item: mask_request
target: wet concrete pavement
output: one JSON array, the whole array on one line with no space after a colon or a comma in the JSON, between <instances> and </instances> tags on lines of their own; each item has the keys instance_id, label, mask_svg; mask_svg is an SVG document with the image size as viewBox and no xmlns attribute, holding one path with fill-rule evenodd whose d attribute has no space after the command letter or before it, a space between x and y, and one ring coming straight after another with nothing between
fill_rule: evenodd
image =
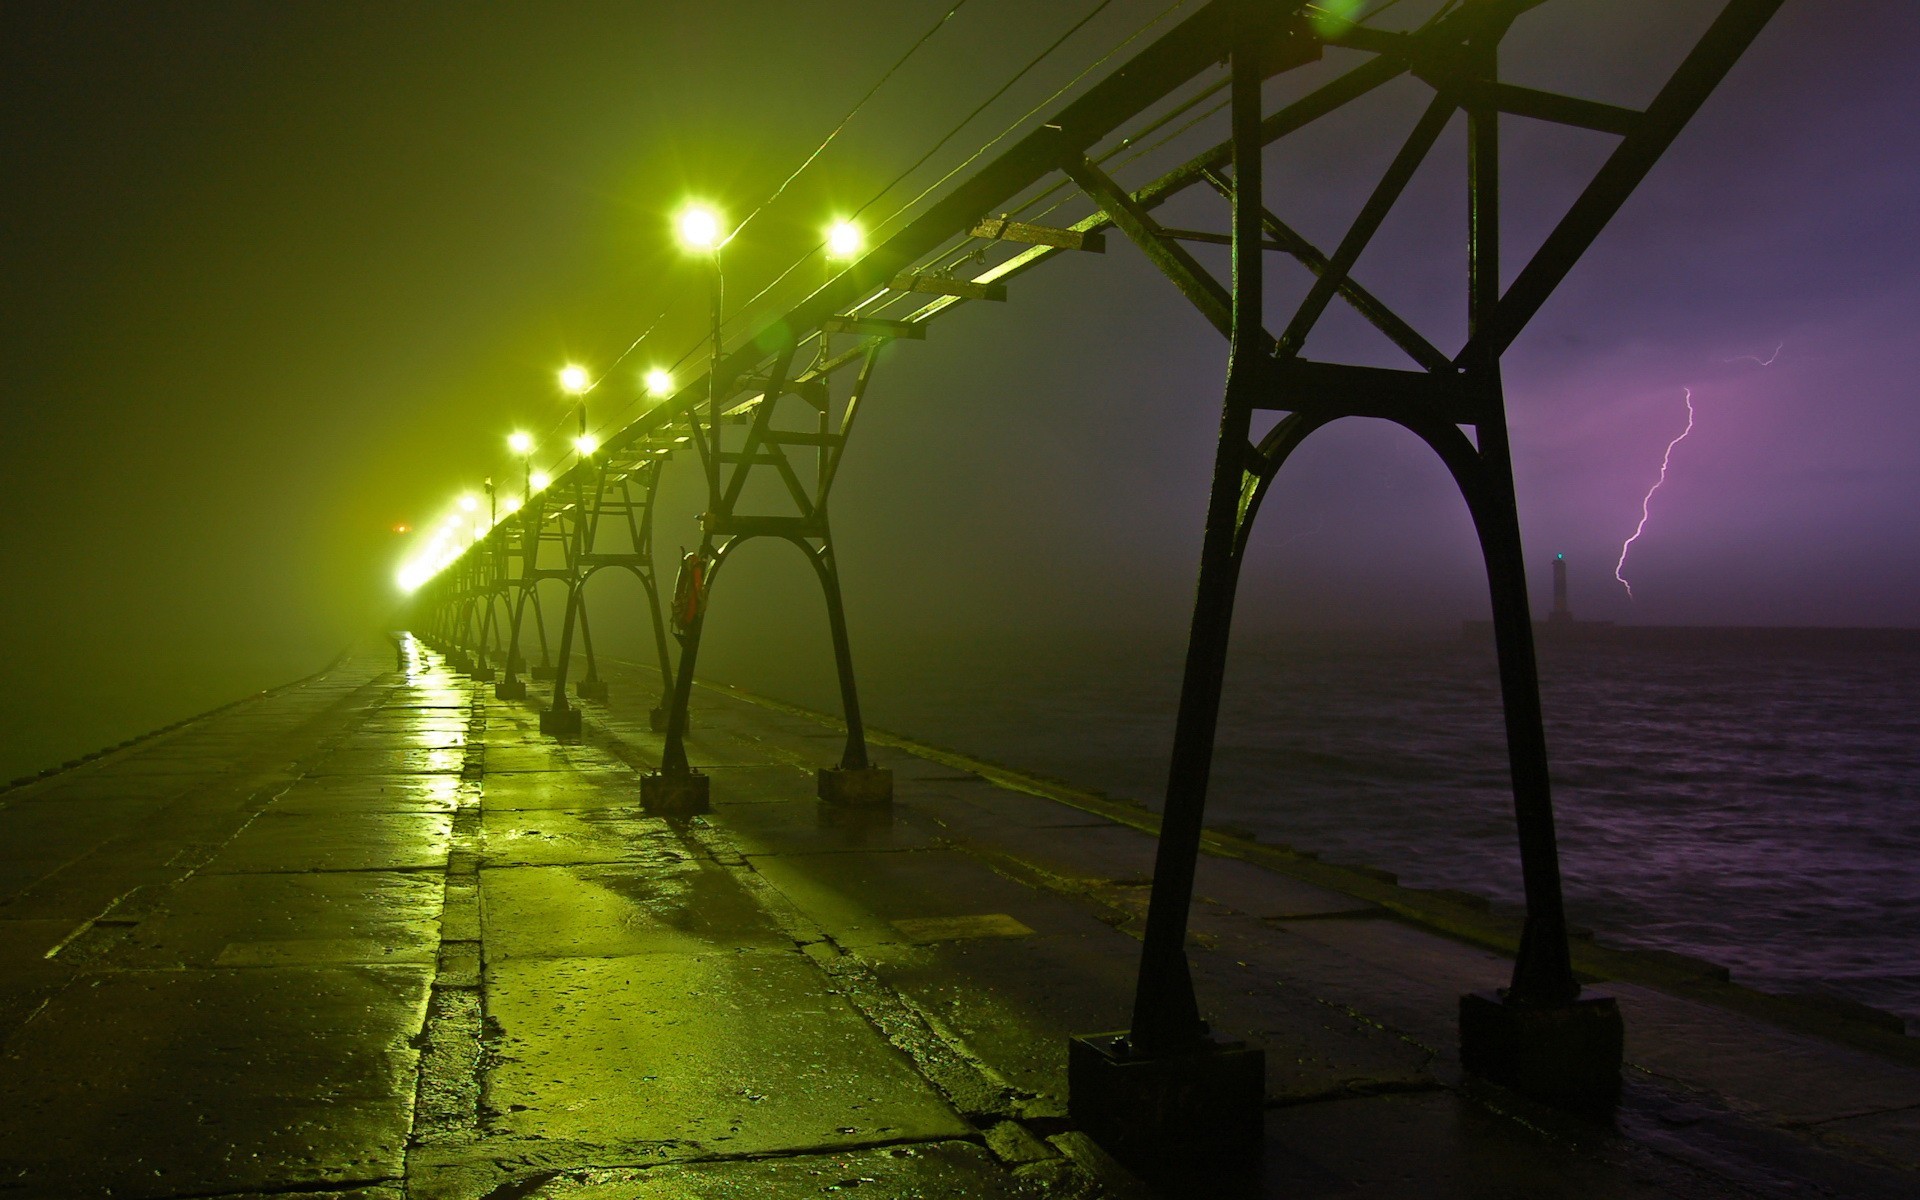
<instances>
[{"instance_id":1,"label":"wet concrete pavement","mask_svg":"<svg viewBox=\"0 0 1920 1200\"><path fill-rule=\"evenodd\" d=\"M856 821L813 800L812 768L836 756L834 733L808 714L702 689L689 753L713 778L714 814L675 823L640 812L636 769L657 756L649 675L622 667L577 744L540 738L534 704L500 702L415 644L404 672L382 651L0 795L0 1195L44 1196L683 1197L1150 1195L1065 1119L1065 1037L1124 1025L1151 862L1147 815L954 755L895 744L878 752L898 778L892 815ZM1267 1047L1268 1149L1261 1179L1163 1182L1162 1194L1361 1197L1920 1196L1920 1060L1908 1041L1838 1017L1822 1022L1737 989L1595 948L1629 1021L1627 1098L1611 1125L1563 1115L1462 1077L1453 1025L1458 994L1503 983L1508 963L1481 938L1440 936L1475 907L1216 835L1201 868L1191 955L1203 1005L1218 1032Z\"/></svg>"}]
</instances>

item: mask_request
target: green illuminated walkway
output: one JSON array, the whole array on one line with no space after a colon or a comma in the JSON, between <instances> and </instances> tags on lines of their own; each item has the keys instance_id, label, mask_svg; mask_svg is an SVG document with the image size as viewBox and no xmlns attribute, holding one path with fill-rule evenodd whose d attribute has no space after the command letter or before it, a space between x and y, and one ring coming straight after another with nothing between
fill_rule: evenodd
<instances>
[{"instance_id":1,"label":"green illuminated walkway","mask_svg":"<svg viewBox=\"0 0 1920 1200\"><path fill-rule=\"evenodd\" d=\"M613 705L589 707L584 741L563 747L539 737L534 707L503 702L424 655L409 675L383 650L0 796L0 1195L158 1197L257 1195L508 1197L1127 1196L1145 1193L1064 1119L1065 1036L1124 1026L1152 845L1138 812L1068 795L947 755L882 750L900 780L892 819L853 820L813 801L811 769L838 748L833 732L810 717L707 690L697 696L690 754L713 775L714 815L674 825L639 813L637 773L659 749L646 724L651 682L636 670L613 673ZM1920 1072L1910 1041L1858 1022L1796 1014L1687 968L1589 950L1619 976L1633 1066L1617 1130L1603 1130L1461 1080L1453 1049L1458 994L1503 982L1504 959L1424 926L1471 926L1477 908L1223 838L1202 865L1193 968L1217 1030L1267 1046L1270 1106L1265 1195L1351 1197L1920 1195Z\"/></svg>"}]
</instances>

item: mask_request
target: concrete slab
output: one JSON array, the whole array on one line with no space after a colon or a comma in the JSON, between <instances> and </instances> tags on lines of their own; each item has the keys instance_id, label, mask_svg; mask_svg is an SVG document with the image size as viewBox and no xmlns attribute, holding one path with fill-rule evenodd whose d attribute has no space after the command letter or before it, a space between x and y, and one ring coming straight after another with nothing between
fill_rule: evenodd
<instances>
[{"instance_id":1,"label":"concrete slab","mask_svg":"<svg viewBox=\"0 0 1920 1200\"><path fill-rule=\"evenodd\" d=\"M396 725L392 723L365 726L343 739L338 747L343 753L354 753L368 750L460 748L466 744L467 736L464 721L459 728L421 728L411 723Z\"/></svg>"},{"instance_id":2,"label":"concrete slab","mask_svg":"<svg viewBox=\"0 0 1920 1200\"><path fill-rule=\"evenodd\" d=\"M32 1024L33 1038L11 1038L0 1055L0 1090L11 1098L0 1118L0 1179L37 1197L163 1197L371 1182L400 1177L413 1096L415 1053L407 1043L421 1025L429 974L414 968L346 968L132 972L99 976L59 993Z\"/></svg>"},{"instance_id":3,"label":"concrete slab","mask_svg":"<svg viewBox=\"0 0 1920 1200\"><path fill-rule=\"evenodd\" d=\"M983 939L923 945L899 944L862 948L860 956L872 962L880 978L927 1014L958 1034L975 1054L1024 1092L1051 1099L1063 1114L1068 1037L1127 1025L1139 943L1106 929L1099 932L1020 939Z\"/></svg>"},{"instance_id":4,"label":"concrete slab","mask_svg":"<svg viewBox=\"0 0 1920 1200\"><path fill-rule=\"evenodd\" d=\"M575 761L566 748L553 745L501 745L489 739L484 761L488 775L528 772L560 772L575 769Z\"/></svg>"},{"instance_id":5,"label":"concrete slab","mask_svg":"<svg viewBox=\"0 0 1920 1200\"><path fill-rule=\"evenodd\" d=\"M1089 933L1107 928L1085 910L1055 896L1028 888L996 873L971 856L952 850L908 850L904 851L752 856L749 861L762 877L843 946L856 947L913 940L892 923L899 918L960 917L1002 912L1040 933Z\"/></svg>"},{"instance_id":6,"label":"concrete slab","mask_svg":"<svg viewBox=\"0 0 1920 1200\"><path fill-rule=\"evenodd\" d=\"M425 749L377 748L373 749L338 750L324 756L312 766L310 774L317 776L342 775L387 775L407 773L441 773L459 775L463 764L463 751L459 749Z\"/></svg>"},{"instance_id":7,"label":"concrete slab","mask_svg":"<svg viewBox=\"0 0 1920 1200\"><path fill-rule=\"evenodd\" d=\"M359 963L433 963L438 952L443 885L437 876L398 872L316 872L263 874L199 874L167 892L159 910L131 930L116 962L127 967L162 968Z\"/></svg>"},{"instance_id":8,"label":"concrete slab","mask_svg":"<svg viewBox=\"0 0 1920 1200\"><path fill-rule=\"evenodd\" d=\"M1306 1198L1339 1197L1344 1200L1417 1200L1555 1197L1575 1200L1673 1196L1667 1181L1587 1153L1493 1113L1449 1091L1289 1106L1269 1111L1262 1195ZM1200 1195L1199 1190L1169 1189L1172 1195ZM1727 1192L1705 1191L1698 1195L1723 1196Z\"/></svg>"},{"instance_id":9,"label":"concrete slab","mask_svg":"<svg viewBox=\"0 0 1920 1200\"><path fill-rule=\"evenodd\" d=\"M645 863L603 866L490 868L480 871L485 951L489 962L525 958L576 958L668 953L695 954L755 947L792 950L792 942L753 902L722 867L689 857L670 862L662 856Z\"/></svg>"},{"instance_id":10,"label":"concrete slab","mask_svg":"<svg viewBox=\"0 0 1920 1200\"><path fill-rule=\"evenodd\" d=\"M488 1096L502 1133L604 1145L646 1145L661 1158L762 1153L783 1148L853 1146L879 1141L965 1137L971 1130L843 999L827 991L824 979L805 958L791 952L747 951L720 955L655 954L613 959L513 959L488 968L487 1013L501 1030L500 1058L488 1075Z\"/></svg>"},{"instance_id":11,"label":"concrete slab","mask_svg":"<svg viewBox=\"0 0 1920 1200\"><path fill-rule=\"evenodd\" d=\"M665 819L645 815L634 802L632 806L572 809L484 811L481 819L483 855L487 865L598 863L628 861L637 864L668 864L686 857Z\"/></svg>"},{"instance_id":12,"label":"concrete slab","mask_svg":"<svg viewBox=\"0 0 1920 1200\"><path fill-rule=\"evenodd\" d=\"M820 853L853 850L894 850L931 848L942 843L944 837L936 824L896 804L891 811L864 812L857 808L829 806L812 799L771 803L722 803L710 821L727 832L743 854Z\"/></svg>"},{"instance_id":13,"label":"concrete slab","mask_svg":"<svg viewBox=\"0 0 1920 1200\"><path fill-rule=\"evenodd\" d=\"M276 814L323 815L351 811L380 812L451 812L473 793L472 787L455 776L435 774L346 775L306 777L272 800L265 811Z\"/></svg>"},{"instance_id":14,"label":"concrete slab","mask_svg":"<svg viewBox=\"0 0 1920 1200\"><path fill-rule=\"evenodd\" d=\"M74 930L75 922L61 919L0 919L0 972L12 967L44 959L47 951L59 944Z\"/></svg>"},{"instance_id":15,"label":"concrete slab","mask_svg":"<svg viewBox=\"0 0 1920 1200\"><path fill-rule=\"evenodd\" d=\"M320 815L264 812L233 838L203 870L210 873L245 873L287 871L342 870L353 871L445 867L452 823L447 815L439 813L350 812Z\"/></svg>"},{"instance_id":16,"label":"concrete slab","mask_svg":"<svg viewBox=\"0 0 1920 1200\"><path fill-rule=\"evenodd\" d=\"M512 810L578 809L633 806L639 802L639 781L634 772L623 767L617 770L530 773L490 776L482 782L483 803L488 812Z\"/></svg>"},{"instance_id":17,"label":"concrete slab","mask_svg":"<svg viewBox=\"0 0 1920 1200\"><path fill-rule=\"evenodd\" d=\"M710 775L713 802L716 808L773 801L812 800L814 796L816 766L831 765L825 757L818 765L807 761L777 762L752 761L740 763L715 762L711 756L704 755L694 759L694 768ZM754 753L754 758L765 758L764 747Z\"/></svg>"},{"instance_id":18,"label":"concrete slab","mask_svg":"<svg viewBox=\"0 0 1920 1200\"><path fill-rule=\"evenodd\" d=\"M817 1200L820 1196L862 1189L861 1194L876 1197L965 1197L971 1200L1030 1200L1040 1194L1035 1186L1010 1176L991 1155L978 1146L960 1142L938 1142L832 1154L803 1156L776 1160L699 1163L633 1169L595 1170L558 1180L522 1194L530 1200L774 1200Z\"/></svg>"},{"instance_id":19,"label":"concrete slab","mask_svg":"<svg viewBox=\"0 0 1920 1200\"><path fill-rule=\"evenodd\" d=\"M1871 1113L1920 1108L1920 1073L1886 1060L1632 984L1618 983L1607 986L1619 999L1627 1028L1627 1061L1657 1075L1686 1080L1737 1103L1763 1108L1790 1123L1809 1125Z\"/></svg>"}]
</instances>

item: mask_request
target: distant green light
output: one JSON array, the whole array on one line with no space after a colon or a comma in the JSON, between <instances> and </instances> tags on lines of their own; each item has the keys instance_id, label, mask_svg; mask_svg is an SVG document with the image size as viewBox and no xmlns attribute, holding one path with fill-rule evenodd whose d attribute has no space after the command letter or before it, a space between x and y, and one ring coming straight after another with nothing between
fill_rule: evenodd
<instances>
[{"instance_id":1,"label":"distant green light","mask_svg":"<svg viewBox=\"0 0 1920 1200\"><path fill-rule=\"evenodd\" d=\"M530 476L528 482L531 490L537 492L545 490L552 482L551 476L547 473L542 471L533 471Z\"/></svg>"},{"instance_id":2,"label":"distant green light","mask_svg":"<svg viewBox=\"0 0 1920 1200\"><path fill-rule=\"evenodd\" d=\"M532 452L534 448L534 441L531 435L522 431L515 431L508 439L509 445L513 452L524 457Z\"/></svg>"},{"instance_id":3,"label":"distant green light","mask_svg":"<svg viewBox=\"0 0 1920 1200\"><path fill-rule=\"evenodd\" d=\"M673 379L669 372L660 368L654 368L645 373L644 383L647 394L658 399L671 395L673 388Z\"/></svg>"},{"instance_id":4,"label":"distant green light","mask_svg":"<svg viewBox=\"0 0 1920 1200\"><path fill-rule=\"evenodd\" d=\"M583 367L576 364L569 364L558 373L561 388L571 394L581 394L591 389L592 381L589 372Z\"/></svg>"},{"instance_id":5,"label":"distant green light","mask_svg":"<svg viewBox=\"0 0 1920 1200\"><path fill-rule=\"evenodd\" d=\"M476 511L479 505L478 499L470 493L462 495L458 500L459 506L463 511L470 512Z\"/></svg>"},{"instance_id":6,"label":"distant green light","mask_svg":"<svg viewBox=\"0 0 1920 1200\"><path fill-rule=\"evenodd\" d=\"M583 433L573 439L574 448L583 458L593 455L599 447L598 439L593 434Z\"/></svg>"}]
</instances>

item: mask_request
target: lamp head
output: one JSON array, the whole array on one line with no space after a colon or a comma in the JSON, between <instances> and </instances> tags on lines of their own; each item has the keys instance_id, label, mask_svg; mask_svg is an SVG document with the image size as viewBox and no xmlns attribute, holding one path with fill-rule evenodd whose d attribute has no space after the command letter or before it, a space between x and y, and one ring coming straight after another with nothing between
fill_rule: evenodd
<instances>
[{"instance_id":1,"label":"lamp head","mask_svg":"<svg viewBox=\"0 0 1920 1200\"><path fill-rule=\"evenodd\" d=\"M675 219L676 232L681 245L690 251L703 252L718 250L722 240L722 224L719 214L709 206L696 203L683 208Z\"/></svg>"}]
</instances>

